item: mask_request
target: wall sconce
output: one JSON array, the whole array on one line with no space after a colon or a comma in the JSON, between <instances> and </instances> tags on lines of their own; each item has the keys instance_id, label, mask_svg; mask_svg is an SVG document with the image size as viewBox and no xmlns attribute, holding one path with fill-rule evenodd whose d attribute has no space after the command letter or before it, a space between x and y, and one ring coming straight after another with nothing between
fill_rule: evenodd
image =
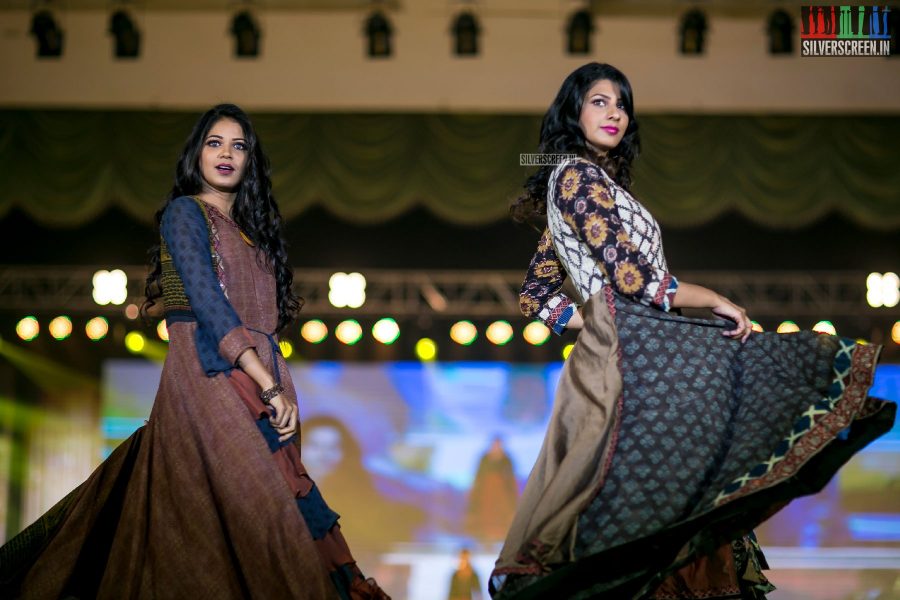
<instances>
[{"instance_id":1,"label":"wall sconce","mask_svg":"<svg viewBox=\"0 0 900 600\"><path fill-rule=\"evenodd\" d=\"M593 21L590 11L585 8L574 13L570 19L567 28L567 45L568 53L574 55L585 55L590 53L591 35L594 29Z\"/></svg>"},{"instance_id":2,"label":"wall sconce","mask_svg":"<svg viewBox=\"0 0 900 600\"><path fill-rule=\"evenodd\" d=\"M125 10L118 10L110 17L109 32L114 38L114 56L117 58L135 58L139 56L141 35L134 22Z\"/></svg>"},{"instance_id":3,"label":"wall sconce","mask_svg":"<svg viewBox=\"0 0 900 600\"><path fill-rule=\"evenodd\" d=\"M768 21L767 31L769 39L769 52L774 55L785 54L791 54L794 52L793 37L794 25L793 20L787 12L779 8L771 14Z\"/></svg>"},{"instance_id":4,"label":"wall sconce","mask_svg":"<svg viewBox=\"0 0 900 600\"><path fill-rule=\"evenodd\" d=\"M456 17L452 29L455 40L455 54L458 56L473 56L478 55L478 39L480 31L480 27L476 18L471 12L463 12Z\"/></svg>"},{"instance_id":5,"label":"wall sconce","mask_svg":"<svg viewBox=\"0 0 900 600\"><path fill-rule=\"evenodd\" d=\"M53 16L48 10L42 10L37 12L33 15L30 32L37 39L37 57L43 58L48 57L60 57L62 53L64 33L60 28Z\"/></svg>"},{"instance_id":6,"label":"wall sconce","mask_svg":"<svg viewBox=\"0 0 900 600\"><path fill-rule=\"evenodd\" d=\"M259 27L249 11L241 11L234 16L230 30L235 39L235 56L241 58L253 58L258 57L260 49L260 44L261 32Z\"/></svg>"},{"instance_id":7,"label":"wall sconce","mask_svg":"<svg viewBox=\"0 0 900 600\"><path fill-rule=\"evenodd\" d=\"M366 21L364 30L368 40L368 56L374 58L383 58L390 57L392 53L391 41L392 33L392 28L390 23L380 11L376 11L370 15Z\"/></svg>"},{"instance_id":8,"label":"wall sconce","mask_svg":"<svg viewBox=\"0 0 900 600\"><path fill-rule=\"evenodd\" d=\"M707 29L707 21L703 12L699 10L695 9L687 12L682 19L680 30L681 37L680 44L680 50L682 54L689 55L699 55L704 53L705 34Z\"/></svg>"}]
</instances>

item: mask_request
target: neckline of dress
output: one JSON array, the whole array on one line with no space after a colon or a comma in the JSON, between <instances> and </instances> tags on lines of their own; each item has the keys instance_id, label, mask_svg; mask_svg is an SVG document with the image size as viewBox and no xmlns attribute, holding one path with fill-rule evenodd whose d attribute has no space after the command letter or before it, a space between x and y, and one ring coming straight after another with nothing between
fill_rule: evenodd
<instances>
[{"instance_id":1,"label":"neckline of dress","mask_svg":"<svg viewBox=\"0 0 900 600\"><path fill-rule=\"evenodd\" d=\"M205 205L207 209L212 211L229 224L236 228L240 229L236 222L229 216L224 213L214 205L204 200L198 196L192 196L197 200Z\"/></svg>"}]
</instances>

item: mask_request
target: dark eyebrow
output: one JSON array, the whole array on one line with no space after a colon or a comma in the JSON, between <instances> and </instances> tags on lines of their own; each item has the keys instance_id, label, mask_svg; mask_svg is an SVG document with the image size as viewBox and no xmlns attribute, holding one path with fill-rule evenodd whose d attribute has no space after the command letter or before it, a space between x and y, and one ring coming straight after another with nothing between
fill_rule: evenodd
<instances>
[{"instance_id":1,"label":"dark eyebrow","mask_svg":"<svg viewBox=\"0 0 900 600\"><path fill-rule=\"evenodd\" d=\"M222 139L222 136L217 134L210 134L206 137L209 138L217 138Z\"/></svg>"},{"instance_id":2,"label":"dark eyebrow","mask_svg":"<svg viewBox=\"0 0 900 600\"><path fill-rule=\"evenodd\" d=\"M592 94L590 94L591 97L596 96L600 96L607 100L611 100L615 97L612 97L601 92L596 92ZM617 100L621 101L621 98L614 98Z\"/></svg>"}]
</instances>

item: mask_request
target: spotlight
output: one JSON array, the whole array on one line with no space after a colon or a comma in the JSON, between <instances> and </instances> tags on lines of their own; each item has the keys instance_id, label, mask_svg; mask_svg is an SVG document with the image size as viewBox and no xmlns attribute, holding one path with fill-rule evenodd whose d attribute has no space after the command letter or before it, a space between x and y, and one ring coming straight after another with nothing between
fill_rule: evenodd
<instances>
[{"instance_id":1,"label":"spotlight","mask_svg":"<svg viewBox=\"0 0 900 600\"><path fill-rule=\"evenodd\" d=\"M112 304L119 305L123 304L127 298L127 275L121 270L117 269L112 271L100 270L95 273L92 278L93 288L92 296L95 302L100 305Z\"/></svg>"},{"instance_id":2,"label":"spotlight","mask_svg":"<svg viewBox=\"0 0 900 600\"><path fill-rule=\"evenodd\" d=\"M467 346L472 344L477 337L477 328L469 321L460 321L451 326L450 333L451 339L458 344Z\"/></svg>"},{"instance_id":3,"label":"spotlight","mask_svg":"<svg viewBox=\"0 0 900 600\"><path fill-rule=\"evenodd\" d=\"M823 320L818 322L812 327L812 331L819 333L830 335L838 335L834 326L829 320Z\"/></svg>"},{"instance_id":4,"label":"spotlight","mask_svg":"<svg viewBox=\"0 0 900 600\"><path fill-rule=\"evenodd\" d=\"M135 320L139 315L139 308L136 304L132 303L127 305L125 309L125 316L130 320Z\"/></svg>"},{"instance_id":5,"label":"spotlight","mask_svg":"<svg viewBox=\"0 0 900 600\"><path fill-rule=\"evenodd\" d=\"M42 58L49 57L60 57L62 52L64 33L59 27L52 14L49 11L43 10L35 13L32 19L30 33L35 36L38 44L37 51L37 56Z\"/></svg>"},{"instance_id":6,"label":"spotlight","mask_svg":"<svg viewBox=\"0 0 900 600\"><path fill-rule=\"evenodd\" d=\"M261 32L259 27L249 11L241 11L235 15L232 21L230 32L235 37L235 56L241 58L254 58L259 55Z\"/></svg>"},{"instance_id":7,"label":"spotlight","mask_svg":"<svg viewBox=\"0 0 900 600\"><path fill-rule=\"evenodd\" d=\"M347 345L354 345L362 338L362 329L360 325L356 320L351 319L340 322L335 330L335 337L341 342Z\"/></svg>"},{"instance_id":8,"label":"spotlight","mask_svg":"<svg viewBox=\"0 0 900 600\"><path fill-rule=\"evenodd\" d=\"M109 32L114 36L114 54L116 58L135 58L139 56L141 36L140 32L132 19L125 10L118 10L111 15L109 27Z\"/></svg>"},{"instance_id":9,"label":"spotlight","mask_svg":"<svg viewBox=\"0 0 900 600\"><path fill-rule=\"evenodd\" d=\"M398 325L394 319L388 318L383 318L375 323L372 328L372 334L375 339L383 344L388 345L392 344L400 336L400 330Z\"/></svg>"},{"instance_id":10,"label":"spotlight","mask_svg":"<svg viewBox=\"0 0 900 600\"><path fill-rule=\"evenodd\" d=\"M783 322L777 327L776 332L782 334L799 332L800 330L799 326L794 322L789 320Z\"/></svg>"},{"instance_id":11,"label":"spotlight","mask_svg":"<svg viewBox=\"0 0 900 600\"><path fill-rule=\"evenodd\" d=\"M364 276L356 272L348 274L341 272L336 272L329 279L329 301L334 307L341 308L345 307L354 308L359 308L364 304L366 296L365 293L366 281Z\"/></svg>"},{"instance_id":12,"label":"spotlight","mask_svg":"<svg viewBox=\"0 0 900 600\"><path fill-rule=\"evenodd\" d=\"M319 344L328 336L328 327L320 320L309 320L301 328L300 333L302 338L306 341L313 344Z\"/></svg>"},{"instance_id":13,"label":"spotlight","mask_svg":"<svg viewBox=\"0 0 900 600\"><path fill-rule=\"evenodd\" d=\"M463 12L457 16L452 27L452 31L455 41L455 54L458 56L476 56L478 53L478 38L480 31L480 27L476 18L471 12Z\"/></svg>"},{"instance_id":14,"label":"spotlight","mask_svg":"<svg viewBox=\"0 0 900 600\"><path fill-rule=\"evenodd\" d=\"M158 324L156 329L158 337L165 342L169 342L169 336L165 320L161 320Z\"/></svg>"},{"instance_id":15,"label":"spotlight","mask_svg":"<svg viewBox=\"0 0 900 600\"><path fill-rule=\"evenodd\" d=\"M592 17L590 11L585 8L574 13L571 18L567 27L567 45L568 53L574 55L585 55L590 53L590 47L591 35L594 29Z\"/></svg>"},{"instance_id":16,"label":"spotlight","mask_svg":"<svg viewBox=\"0 0 900 600\"><path fill-rule=\"evenodd\" d=\"M63 340L69 337L72 332L72 323L68 316L58 316L51 321L48 326L48 331L53 338L57 340Z\"/></svg>"},{"instance_id":17,"label":"spotlight","mask_svg":"<svg viewBox=\"0 0 900 600\"><path fill-rule=\"evenodd\" d=\"M109 327L107 320L103 317L98 316L88 321L85 327L85 332L88 338L92 341L98 341L102 339L107 335Z\"/></svg>"},{"instance_id":18,"label":"spotlight","mask_svg":"<svg viewBox=\"0 0 900 600\"><path fill-rule=\"evenodd\" d=\"M570 343L565 346L562 350L562 356L563 360L567 360L572 351L574 347L574 343Z\"/></svg>"},{"instance_id":19,"label":"spotlight","mask_svg":"<svg viewBox=\"0 0 900 600\"><path fill-rule=\"evenodd\" d=\"M891 338L896 344L900 344L900 321L894 322L891 332Z\"/></svg>"},{"instance_id":20,"label":"spotlight","mask_svg":"<svg viewBox=\"0 0 900 600\"><path fill-rule=\"evenodd\" d=\"M385 58L391 56L392 52L391 44L392 32L392 28L390 22L379 10L370 15L366 21L364 30L368 40L368 56L372 58Z\"/></svg>"},{"instance_id":21,"label":"spotlight","mask_svg":"<svg viewBox=\"0 0 900 600\"><path fill-rule=\"evenodd\" d=\"M884 274L878 273L870 273L867 278L866 282L867 288L867 301L870 306L875 308L883 306L891 308L897 305L900 300L900 278L895 273L889 272Z\"/></svg>"},{"instance_id":22,"label":"spotlight","mask_svg":"<svg viewBox=\"0 0 900 600\"><path fill-rule=\"evenodd\" d=\"M142 334L136 331L132 331L127 333L124 340L126 348L131 352L136 354L141 352L144 348L146 344L146 339Z\"/></svg>"},{"instance_id":23,"label":"spotlight","mask_svg":"<svg viewBox=\"0 0 900 600\"><path fill-rule=\"evenodd\" d=\"M699 55L704 53L705 34L707 29L707 22L703 11L694 9L687 12L682 19L680 30L680 50L682 54L689 55Z\"/></svg>"},{"instance_id":24,"label":"spotlight","mask_svg":"<svg viewBox=\"0 0 900 600\"><path fill-rule=\"evenodd\" d=\"M539 321L535 321L527 324L523 331L523 337L529 344L537 346L544 344L549 338L551 331L546 325Z\"/></svg>"},{"instance_id":25,"label":"spotlight","mask_svg":"<svg viewBox=\"0 0 900 600\"><path fill-rule=\"evenodd\" d=\"M778 9L771 14L768 21L767 31L769 39L769 52L774 55L785 54L792 54L794 50L793 43L793 37L794 25L792 17L783 9Z\"/></svg>"},{"instance_id":26,"label":"spotlight","mask_svg":"<svg viewBox=\"0 0 900 600\"><path fill-rule=\"evenodd\" d=\"M420 360L424 362L429 362L435 360L437 353L437 345L431 338L422 338L415 344L415 353Z\"/></svg>"},{"instance_id":27,"label":"spotlight","mask_svg":"<svg viewBox=\"0 0 900 600\"><path fill-rule=\"evenodd\" d=\"M757 332L764 332L764 328L756 321L751 321L751 325L752 331Z\"/></svg>"},{"instance_id":28,"label":"spotlight","mask_svg":"<svg viewBox=\"0 0 900 600\"><path fill-rule=\"evenodd\" d=\"M504 345L512 339L513 335L513 327L506 321L501 320L491 323L487 328L485 334L488 340L495 345Z\"/></svg>"},{"instance_id":29,"label":"spotlight","mask_svg":"<svg viewBox=\"0 0 900 600\"><path fill-rule=\"evenodd\" d=\"M33 316L26 316L17 323L16 330L17 335L24 341L31 341L38 336L40 328L38 320Z\"/></svg>"},{"instance_id":30,"label":"spotlight","mask_svg":"<svg viewBox=\"0 0 900 600\"><path fill-rule=\"evenodd\" d=\"M279 346L282 356L286 359L290 358L293 354L294 350L293 344L287 339L279 341Z\"/></svg>"}]
</instances>

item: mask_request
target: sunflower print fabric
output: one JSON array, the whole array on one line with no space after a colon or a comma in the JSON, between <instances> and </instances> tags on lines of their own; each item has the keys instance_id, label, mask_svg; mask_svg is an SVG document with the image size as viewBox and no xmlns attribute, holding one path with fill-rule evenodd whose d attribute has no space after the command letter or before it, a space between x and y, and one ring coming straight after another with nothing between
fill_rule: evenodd
<instances>
[{"instance_id":1,"label":"sunflower print fabric","mask_svg":"<svg viewBox=\"0 0 900 600\"><path fill-rule=\"evenodd\" d=\"M527 317L541 320L556 333L561 333L576 307L572 300L560 290L567 275L553 247L552 238L549 229L545 229L539 242L537 250L531 262L523 285L520 292L520 311Z\"/></svg>"}]
</instances>

